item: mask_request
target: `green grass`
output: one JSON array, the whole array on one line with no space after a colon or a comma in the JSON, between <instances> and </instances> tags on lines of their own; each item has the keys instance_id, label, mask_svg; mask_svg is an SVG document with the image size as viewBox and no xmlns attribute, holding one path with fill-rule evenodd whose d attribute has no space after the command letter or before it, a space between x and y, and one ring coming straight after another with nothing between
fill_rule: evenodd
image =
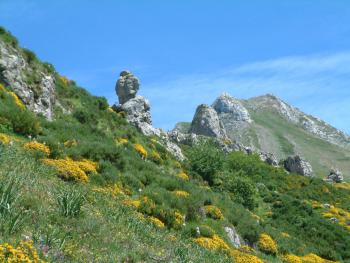
<instances>
[{"instance_id":1,"label":"green grass","mask_svg":"<svg viewBox=\"0 0 350 263\"><path fill-rule=\"evenodd\" d=\"M263 111L259 112L253 112L252 116L254 120L258 125L262 126L270 131L272 135L267 139L276 142L277 140L279 149L269 149L273 152L278 152L282 149L281 154L277 157L284 158L291 154L298 153L311 163L315 173L318 177L324 178L332 167L336 167L343 172L346 180L349 180L350 168L350 164L348 160L350 156L350 152L338 146L328 143L309 134L301 128L287 122L276 113L271 111ZM260 131L257 128L256 132L259 136Z\"/></svg>"}]
</instances>

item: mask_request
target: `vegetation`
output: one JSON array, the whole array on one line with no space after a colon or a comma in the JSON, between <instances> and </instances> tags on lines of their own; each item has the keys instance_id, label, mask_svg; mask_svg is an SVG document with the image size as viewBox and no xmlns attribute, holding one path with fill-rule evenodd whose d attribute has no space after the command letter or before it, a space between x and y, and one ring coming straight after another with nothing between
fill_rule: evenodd
<instances>
[{"instance_id":1,"label":"vegetation","mask_svg":"<svg viewBox=\"0 0 350 263\"><path fill-rule=\"evenodd\" d=\"M283 169L269 166L254 155L246 155L240 152L225 154L211 141L204 141L195 146L182 146L187 160L181 163L165 150L156 138L145 137L127 123L123 116L110 109L105 99L93 96L70 80L56 74L56 93L61 106L55 109L55 120L50 122L33 114L21 106L11 92L10 87L1 87L0 95L0 259L20 258L24 262L43 260L49 262L255 262L350 262L350 231L348 226L350 206L350 189L346 187L335 187L316 178L309 178L286 173ZM238 249L232 246L224 227L234 227L245 241L246 245ZM330 220L330 214L338 220Z\"/></svg>"}]
</instances>

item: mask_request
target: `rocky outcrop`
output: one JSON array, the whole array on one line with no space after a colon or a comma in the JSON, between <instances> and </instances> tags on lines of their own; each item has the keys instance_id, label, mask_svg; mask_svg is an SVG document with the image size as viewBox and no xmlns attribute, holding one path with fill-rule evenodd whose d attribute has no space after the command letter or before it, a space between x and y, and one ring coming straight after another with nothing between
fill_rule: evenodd
<instances>
[{"instance_id":1,"label":"rocky outcrop","mask_svg":"<svg viewBox=\"0 0 350 263\"><path fill-rule=\"evenodd\" d=\"M191 124L191 127L190 132L198 135L202 135L210 137L220 138L224 138L227 136L226 135L220 121L217 113L214 108L208 105L203 104L199 106L198 105L195 115Z\"/></svg>"},{"instance_id":2,"label":"rocky outcrop","mask_svg":"<svg viewBox=\"0 0 350 263\"><path fill-rule=\"evenodd\" d=\"M37 114L41 114L49 120L53 120L53 109L56 100L55 95L55 79L53 75L46 70L45 70L43 66L37 67L33 66L28 60L22 50L14 47L0 40L0 81L5 83L8 86L12 88L17 95L27 107L27 108Z\"/></svg>"},{"instance_id":3,"label":"rocky outcrop","mask_svg":"<svg viewBox=\"0 0 350 263\"><path fill-rule=\"evenodd\" d=\"M344 180L344 178L341 172L342 171L340 171L336 169L331 169L329 175L327 176L327 180L335 183L342 183Z\"/></svg>"},{"instance_id":4,"label":"rocky outcrop","mask_svg":"<svg viewBox=\"0 0 350 263\"><path fill-rule=\"evenodd\" d=\"M305 176L309 177L313 176L313 172L312 167L308 162L304 160L298 155L297 155L293 157L288 157L284 162L284 167L288 172L295 173Z\"/></svg>"},{"instance_id":5,"label":"rocky outcrop","mask_svg":"<svg viewBox=\"0 0 350 263\"><path fill-rule=\"evenodd\" d=\"M237 122L237 121L244 122L248 122L248 123L252 122L249 113L245 107L244 107L240 101L234 98L228 94L224 93L219 97L215 100L212 106L214 108L218 115L225 116L223 115L228 115L230 121Z\"/></svg>"},{"instance_id":6,"label":"rocky outcrop","mask_svg":"<svg viewBox=\"0 0 350 263\"><path fill-rule=\"evenodd\" d=\"M259 156L261 160L265 162L270 165L277 167L278 165L278 161L275 155L274 154L261 151L261 152L258 153Z\"/></svg>"},{"instance_id":7,"label":"rocky outcrop","mask_svg":"<svg viewBox=\"0 0 350 263\"><path fill-rule=\"evenodd\" d=\"M238 233L234 227L225 227L224 229L227 235L229 240L234 247L238 249L239 248L245 244L244 241Z\"/></svg>"},{"instance_id":8,"label":"rocky outcrop","mask_svg":"<svg viewBox=\"0 0 350 263\"><path fill-rule=\"evenodd\" d=\"M131 72L127 71L122 71L116 85L116 91L119 101L120 105L125 103L131 99L135 98L140 86L138 78L135 77Z\"/></svg>"},{"instance_id":9,"label":"rocky outcrop","mask_svg":"<svg viewBox=\"0 0 350 263\"><path fill-rule=\"evenodd\" d=\"M142 133L147 136L157 136L161 140L157 141L162 145L179 160L184 160L184 156L179 146L170 140L169 135L162 130L152 126L152 121L150 109L150 105L147 99L141 96L137 95L140 85L139 81L131 72L127 71L122 71L118 80L116 84L116 91L120 104L113 106L113 109L118 112L123 112L128 122L133 125Z\"/></svg>"}]
</instances>

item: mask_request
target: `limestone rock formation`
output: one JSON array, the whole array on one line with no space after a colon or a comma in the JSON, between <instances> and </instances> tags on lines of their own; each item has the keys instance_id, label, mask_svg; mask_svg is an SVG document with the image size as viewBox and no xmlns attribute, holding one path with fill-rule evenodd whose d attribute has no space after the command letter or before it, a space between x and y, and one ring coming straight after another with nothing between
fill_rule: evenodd
<instances>
[{"instance_id":1,"label":"limestone rock formation","mask_svg":"<svg viewBox=\"0 0 350 263\"><path fill-rule=\"evenodd\" d=\"M37 68L29 63L24 54L20 49L15 48L0 40L0 81L4 82L7 86L11 87L26 106L32 111L37 114L41 114L49 120L53 120L53 109L56 100L55 93L55 79L53 75L43 68Z\"/></svg>"},{"instance_id":2,"label":"limestone rock formation","mask_svg":"<svg viewBox=\"0 0 350 263\"><path fill-rule=\"evenodd\" d=\"M298 155L292 157L288 157L284 162L284 168L288 171L292 173L296 173L301 175L309 177L313 176L313 172L312 167L308 162L304 160Z\"/></svg>"},{"instance_id":3,"label":"limestone rock formation","mask_svg":"<svg viewBox=\"0 0 350 263\"><path fill-rule=\"evenodd\" d=\"M137 95L140 85L139 81L131 72L127 71L122 71L118 80L116 84L116 91L120 104L113 106L113 109L118 112L124 112L126 118L128 122L135 126L140 132L147 136L156 136L160 138L159 142L171 153L179 160L185 160L181 150L178 145L174 143L169 139L169 135L162 130L152 126L152 121L150 109L150 105L147 99L141 96Z\"/></svg>"},{"instance_id":4,"label":"limestone rock formation","mask_svg":"<svg viewBox=\"0 0 350 263\"><path fill-rule=\"evenodd\" d=\"M135 98L140 86L138 78L135 77L131 72L127 71L122 71L118 80L116 84L116 92L119 99L119 103L122 104L126 103L129 100Z\"/></svg>"},{"instance_id":5,"label":"limestone rock formation","mask_svg":"<svg viewBox=\"0 0 350 263\"><path fill-rule=\"evenodd\" d=\"M203 104L199 106L198 106L194 117L192 122L190 131L198 135L202 135L210 137L221 138L225 138L226 136L220 121L217 113L213 107Z\"/></svg>"},{"instance_id":6,"label":"limestone rock formation","mask_svg":"<svg viewBox=\"0 0 350 263\"><path fill-rule=\"evenodd\" d=\"M235 248L240 248L243 244L244 246L244 241L238 233L234 227L225 227L224 229L231 243Z\"/></svg>"},{"instance_id":7,"label":"limestone rock formation","mask_svg":"<svg viewBox=\"0 0 350 263\"><path fill-rule=\"evenodd\" d=\"M275 155L274 154L261 151L261 152L258 153L259 156L261 160L265 162L270 165L277 167L278 165L278 161Z\"/></svg>"},{"instance_id":8,"label":"limestone rock formation","mask_svg":"<svg viewBox=\"0 0 350 263\"><path fill-rule=\"evenodd\" d=\"M341 171L340 171L336 169L331 169L329 175L327 177L328 180L336 183L342 183L344 179L343 175L342 175Z\"/></svg>"},{"instance_id":9,"label":"limestone rock formation","mask_svg":"<svg viewBox=\"0 0 350 263\"><path fill-rule=\"evenodd\" d=\"M229 94L225 93L219 97L215 100L212 106L219 115L229 115L230 122L231 121L241 121L250 123L252 121L250 117L249 113L245 107L244 107L240 101L232 97Z\"/></svg>"}]
</instances>

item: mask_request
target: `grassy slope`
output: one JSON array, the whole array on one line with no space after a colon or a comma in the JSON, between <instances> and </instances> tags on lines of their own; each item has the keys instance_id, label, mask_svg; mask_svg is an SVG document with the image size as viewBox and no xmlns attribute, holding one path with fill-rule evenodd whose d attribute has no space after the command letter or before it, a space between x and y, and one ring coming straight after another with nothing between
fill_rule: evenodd
<instances>
[{"instance_id":1,"label":"grassy slope","mask_svg":"<svg viewBox=\"0 0 350 263\"><path fill-rule=\"evenodd\" d=\"M180 164L156 142L157 138L148 138L140 134L119 115L109 110L105 99L92 96L84 90L57 75L57 96L62 106L72 113L66 116L58 106L55 121L48 122L18 107L13 97L5 90L0 91L0 134L10 136L13 143L4 143L0 147L0 195L4 195L7 184L13 180L14 185L10 195L15 201L4 203L9 209L0 209L0 243L9 242L15 245L26 236L34 241L34 245L45 260L56 262L226 262L233 260L226 257L228 250L204 249L193 242L196 227L200 225L202 235L212 238L213 232L229 244L223 226L234 226L249 243L256 243L261 233L268 233L278 242L278 255L274 256L259 248L252 253L267 262L280 262L284 253L303 255L314 252L326 258L350 261L350 235L344 226L332 223L321 215L326 209L312 206L312 201L334 204L345 211L350 210L349 189L338 189L319 180L293 175L287 176L283 170L271 167L259 161L258 156L248 156L238 153L227 155L219 151L212 145L184 149L190 161ZM89 174L89 182L67 181L60 179L61 172L42 163L43 154L39 151L25 150L24 146L29 140L27 134L33 134L36 140L46 144L50 149L49 159L70 158L75 161L88 159L98 164L97 174ZM75 197L82 201L81 211L67 217L63 212L62 200L66 196L72 204L76 204ZM218 219L202 210L206 205L215 205L222 213L224 218ZM124 204L125 200L143 200L136 209ZM148 153L146 160L134 147L136 143L142 145ZM165 224L164 228L157 227L149 221L154 216ZM176 222L176 212L186 216L185 226ZM190 180L182 180L177 175L184 171L190 175ZM185 197L173 194L175 190L188 192L189 196ZM250 210L243 206L248 197L253 201ZM21 125L16 125L19 120L27 120ZM240 254L236 260L248 254ZM210 185L203 178L212 181ZM118 142L123 137L124 143Z\"/></svg>"},{"instance_id":2,"label":"grassy slope","mask_svg":"<svg viewBox=\"0 0 350 263\"><path fill-rule=\"evenodd\" d=\"M336 167L343 171L346 180L349 180L350 168L350 153L344 149L335 145L328 143L309 134L302 129L286 121L273 111L261 111L257 112L252 112L251 115L255 122L255 131L260 138L264 140L264 144L272 147L266 150L277 153L279 158L284 158L290 154L301 153L302 156L311 163L317 176L323 178L324 178L331 167ZM264 136L262 131L263 129L268 131L269 136Z\"/></svg>"}]
</instances>

